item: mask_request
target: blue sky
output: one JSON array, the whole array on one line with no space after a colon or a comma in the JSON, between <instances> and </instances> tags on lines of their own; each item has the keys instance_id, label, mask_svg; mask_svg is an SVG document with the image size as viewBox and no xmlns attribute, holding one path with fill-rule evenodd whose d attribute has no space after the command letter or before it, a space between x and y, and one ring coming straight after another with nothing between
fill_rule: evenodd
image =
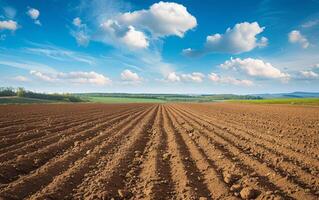
<instances>
[{"instance_id":1,"label":"blue sky","mask_svg":"<svg viewBox=\"0 0 319 200\"><path fill-rule=\"evenodd\" d=\"M45 92L123 92L146 93L234 93L238 94L287 92L298 91L318 92L319 83L319 0L247 0L243 1L221 0L154 1L94 0L73 0L69 1L57 0L44 1L38 0L21 1L17 0L0 0L0 86L22 86L30 90Z\"/></svg>"}]
</instances>

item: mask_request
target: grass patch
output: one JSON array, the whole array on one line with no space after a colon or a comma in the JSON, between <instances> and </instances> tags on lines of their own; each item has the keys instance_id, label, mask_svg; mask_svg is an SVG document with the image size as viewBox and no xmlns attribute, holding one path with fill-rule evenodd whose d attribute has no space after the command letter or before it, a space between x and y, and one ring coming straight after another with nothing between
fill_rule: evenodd
<instances>
[{"instance_id":1,"label":"grass patch","mask_svg":"<svg viewBox=\"0 0 319 200\"><path fill-rule=\"evenodd\" d=\"M319 105L319 98L278 98L274 99L268 99L250 100L231 100L227 102L251 103L260 104L285 104L302 105Z\"/></svg>"},{"instance_id":2,"label":"grass patch","mask_svg":"<svg viewBox=\"0 0 319 200\"><path fill-rule=\"evenodd\" d=\"M50 100L38 99L33 98L19 97L0 97L0 104L25 104L42 103L58 103L59 101Z\"/></svg>"},{"instance_id":3,"label":"grass patch","mask_svg":"<svg viewBox=\"0 0 319 200\"><path fill-rule=\"evenodd\" d=\"M258 99L261 97L257 97L248 95L235 95L229 94L207 95L198 95L176 94L140 94L118 93L75 93L71 95L73 95L82 99L82 100L86 100L91 102L106 103L151 103L174 102L211 102L227 100L244 99Z\"/></svg>"},{"instance_id":4,"label":"grass patch","mask_svg":"<svg viewBox=\"0 0 319 200\"><path fill-rule=\"evenodd\" d=\"M122 97L86 97L85 99L89 101L89 102L100 103L162 103L166 101L160 99L144 98L140 98Z\"/></svg>"}]
</instances>

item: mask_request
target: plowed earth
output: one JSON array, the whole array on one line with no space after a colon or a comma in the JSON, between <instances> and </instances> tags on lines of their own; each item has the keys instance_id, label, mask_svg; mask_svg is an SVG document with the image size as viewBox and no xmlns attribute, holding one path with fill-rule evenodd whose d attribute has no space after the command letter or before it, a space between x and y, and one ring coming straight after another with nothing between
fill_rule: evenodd
<instances>
[{"instance_id":1,"label":"plowed earth","mask_svg":"<svg viewBox=\"0 0 319 200\"><path fill-rule=\"evenodd\" d=\"M101 104L23 105L0 106L0 199L104 199L267 199L319 199L319 107L313 107L216 103L214 104L123 104L105 105Z\"/></svg>"}]
</instances>

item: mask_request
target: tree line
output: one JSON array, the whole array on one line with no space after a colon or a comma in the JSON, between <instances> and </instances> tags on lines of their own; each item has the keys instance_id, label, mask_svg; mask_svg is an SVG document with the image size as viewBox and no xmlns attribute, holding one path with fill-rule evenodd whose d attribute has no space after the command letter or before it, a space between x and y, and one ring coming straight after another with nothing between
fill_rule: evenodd
<instances>
[{"instance_id":1,"label":"tree line","mask_svg":"<svg viewBox=\"0 0 319 200\"><path fill-rule=\"evenodd\" d=\"M38 93L26 90L25 89L21 87L17 88L9 87L0 87L0 97L13 97L13 96L30 98L41 99L57 101L76 102L81 102L83 101L80 97L74 96L70 94L54 94Z\"/></svg>"}]
</instances>

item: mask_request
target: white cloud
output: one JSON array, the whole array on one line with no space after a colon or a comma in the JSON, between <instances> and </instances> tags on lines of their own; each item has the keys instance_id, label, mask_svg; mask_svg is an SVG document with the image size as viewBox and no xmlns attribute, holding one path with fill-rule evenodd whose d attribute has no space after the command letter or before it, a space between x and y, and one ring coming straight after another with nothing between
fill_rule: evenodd
<instances>
[{"instance_id":1,"label":"white cloud","mask_svg":"<svg viewBox=\"0 0 319 200\"><path fill-rule=\"evenodd\" d=\"M156 37L160 37L172 35L176 35L180 37L184 36L185 32L197 26L197 22L195 17L188 12L186 7L181 4L168 2L161 2L153 4L148 10L140 10L132 12L128 12L121 15L118 17L119 22L123 23L127 25L132 25L142 29L146 29L152 33Z\"/></svg>"},{"instance_id":2,"label":"white cloud","mask_svg":"<svg viewBox=\"0 0 319 200\"><path fill-rule=\"evenodd\" d=\"M90 38L88 34L84 31L80 31L76 32L71 32L72 36L76 39L77 44L80 46L84 46L84 47L88 46L89 42L90 42Z\"/></svg>"},{"instance_id":3,"label":"white cloud","mask_svg":"<svg viewBox=\"0 0 319 200\"><path fill-rule=\"evenodd\" d=\"M177 73L173 71L163 72L165 78L164 79L163 81L168 82L178 82L182 81L189 82L195 82L199 83L203 81L205 77L205 75L199 72L195 72L187 74L177 74ZM167 69L170 70L172 69Z\"/></svg>"},{"instance_id":4,"label":"white cloud","mask_svg":"<svg viewBox=\"0 0 319 200\"><path fill-rule=\"evenodd\" d=\"M301 25L303 28L310 28L315 26L319 24L319 19L314 19L316 20L312 20L308 21Z\"/></svg>"},{"instance_id":5,"label":"white cloud","mask_svg":"<svg viewBox=\"0 0 319 200\"><path fill-rule=\"evenodd\" d=\"M268 44L268 38L264 37L261 37L260 41L257 45L259 46L257 47L266 47Z\"/></svg>"},{"instance_id":6,"label":"white cloud","mask_svg":"<svg viewBox=\"0 0 319 200\"><path fill-rule=\"evenodd\" d=\"M89 72L78 72L62 73L61 77L65 79L67 79L74 83L86 84L87 83L95 85L106 85L111 83L111 80L107 77L101 74L99 74L93 71Z\"/></svg>"},{"instance_id":7,"label":"white cloud","mask_svg":"<svg viewBox=\"0 0 319 200\"><path fill-rule=\"evenodd\" d=\"M84 72L80 71L65 73L61 72L55 73L48 73L32 70L31 69L30 74L44 81L51 82L68 82L76 84L87 84L98 85L102 86L103 85L107 85L111 83L111 80L107 77L101 74L97 73L93 71L89 72Z\"/></svg>"},{"instance_id":8,"label":"white cloud","mask_svg":"<svg viewBox=\"0 0 319 200\"><path fill-rule=\"evenodd\" d=\"M178 76L175 72L171 72L169 73L168 73L165 80L169 82L179 82L181 80L180 76Z\"/></svg>"},{"instance_id":9,"label":"white cloud","mask_svg":"<svg viewBox=\"0 0 319 200\"><path fill-rule=\"evenodd\" d=\"M5 29L9 30L14 31L18 28L18 25L16 21L10 20L6 20L8 21L0 21L0 30L5 30Z\"/></svg>"},{"instance_id":10,"label":"white cloud","mask_svg":"<svg viewBox=\"0 0 319 200\"><path fill-rule=\"evenodd\" d=\"M27 77L19 75L20 76L16 76L12 78L13 80L21 82L26 82L30 81Z\"/></svg>"},{"instance_id":11,"label":"white cloud","mask_svg":"<svg viewBox=\"0 0 319 200\"><path fill-rule=\"evenodd\" d=\"M290 75L286 73L281 72L281 71L273 66L269 63L262 61L264 60L249 58L243 59L243 60L239 58L235 58L235 59L231 58L231 59L226 61L222 64L220 66L224 69L231 69L243 71L245 73L251 76L262 77L267 78L282 79L280 80L286 81L289 79Z\"/></svg>"},{"instance_id":12,"label":"white cloud","mask_svg":"<svg viewBox=\"0 0 319 200\"><path fill-rule=\"evenodd\" d=\"M300 32L301 31L295 30L291 31L288 35L288 38L290 43L296 43L300 44L302 48L307 48L309 47L309 43L306 37L303 36Z\"/></svg>"},{"instance_id":13,"label":"white cloud","mask_svg":"<svg viewBox=\"0 0 319 200\"><path fill-rule=\"evenodd\" d=\"M318 78L319 76L317 73L309 70L310 71L302 71L300 72L303 77L311 79L314 78Z\"/></svg>"},{"instance_id":14,"label":"white cloud","mask_svg":"<svg viewBox=\"0 0 319 200\"><path fill-rule=\"evenodd\" d=\"M73 19L73 25L79 27L81 27L82 23L81 19L78 17L77 17Z\"/></svg>"},{"instance_id":15,"label":"white cloud","mask_svg":"<svg viewBox=\"0 0 319 200\"><path fill-rule=\"evenodd\" d=\"M124 81L136 83L143 81L142 80L141 76L140 78L139 75L137 73L133 72L130 70L127 69L125 70L121 73L121 79Z\"/></svg>"},{"instance_id":16,"label":"white cloud","mask_svg":"<svg viewBox=\"0 0 319 200\"><path fill-rule=\"evenodd\" d=\"M175 3L163 2L152 4L149 9L138 10L133 12L118 13L105 19L100 22L100 31L94 39L114 46L133 51L134 50L139 50L148 49L151 42L154 46L158 42L160 37L175 35L181 37L189 30L197 26L196 18L191 15L183 5Z\"/></svg>"},{"instance_id":17,"label":"white cloud","mask_svg":"<svg viewBox=\"0 0 319 200\"><path fill-rule=\"evenodd\" d=\"M102 24L101 23L101 27L106 35L106 38L104 35L104 39L105 39L107 43L110 43L116 46L119 46L119 44L125 45L127 47L132 50L137 49L144 49L148 47L149 46L149 42L147 37L143 32L139 31L136 30L133 26L129 26L127 27L120 24L117 21L113 20L108 20Z\"/></svg>"},{"instance_id":18,"label":"white cloud","mask_svg":"<svg viewBox=\"0 0 319 200\"><path fill-rule=\"evenodd\" d=\"M124 36L124 37L121 38L121 40L125 45L134 49L137 48L137 49L142 48L147 48L149 45L149 43L146 37L143 32L139 31L136 31L134 27L133 26L129 26L129 29Z\"/></svg>"},{"instance_id":19,"label":"white cloud","mask_svg":"<svg viewBox=\"0 0 319 200\"><path fill-rule=\"evenodd\" d=\"M211 81L218 83L230 84L234 85L251 86L253 85L253 82L249 80L245 80L237 79L233 77L229 76L221 76L217 74L212 72L208 76Z\"/></svg>"},{"instance_id":20,"label":"white cloud","mask_svg":"<svg viewBox=\"0 0 319 200\"><path fill-rule=\"evenodd\" d=\"M202 50L193 50L189 48L183 50L184 55L193 56L201 55L209 53L226 53L237 54L250 51L257 47L262 47L267 46L269 40L265 37L260 38L259 40L256 36L264 31L264 27L260 27L258 23L256 22L251 23L247 22L242 22L244 23L239 23L235 25L232 29L228 28L224 34L217 34L219 33L213 35L207 36L205 45Z\"/></svg>"},{"instance_id":21,"label":"white cloud","mask_svg":"<svg viewBox=\"0 0 319 200\"><path fill-rule=\"evenodd\" d=\"M31 69L30 74L42 80L50 82L53 82L57 80L56 77L56 75L55 74L51 74L38 71L32 70Z\"/></svg>"},{"instance_id":22,"label":"white cloud","mask_svg":"<svg viewBox=\"0 0 319 200\"><path fill-rule=\"evenodd\" d=\"M52 72L52 73L56 71L56 70L49 66L44 64L33 62L27 61L21 62L11 61L14 60L19 59L19 57L15 57L8 60L4 60L6 59L0 57L0 65L22 69L29 70L34 70L44 72L44 71L48 72Z\"/></svg>"},{"instance_id":23,"label":"white cloud","mask_svg":"<svg viewBox=\"0 0 319 200\"><path fill-rule=\"evenodd\" d=\"M75 17L77 18L74 18L72 23L76 28L76 30L72 30L71 33L71 35L75 38L78 45L80 46L84 46L84 47L88 46L88 45L90 41L90 36L89 36L86 24L83 24L81 19L79 17Z\"/></svg>"},{"instance_id":24,"label":"white cloud","mask_svg":"<svg viewBox=\"0 0 319 200\"><path fill-rule=\"evenodd\" d=\"M23 49L29 53L35 54L44 55L50 58L61 61L66 61L70 60L85 63L90 65L94 65L95 63L95 59L92 57L88 55L81 53L80 53L73 51L68 50L54 46L50 45L39 45L37 44L35 45L40 47L38 48L25 48Z\"/></svg>"},{"instance_id":25,"label":"white cloud","mask_svg":"<svg viewBox=\"0 0 319 200\"><path fill-rule=\"evenodd\" d=\"M27 13L31 18L35 20L39 17L40 13L39 10L33 8L29 8L29 11L28 9Z\"/></svg>"},{"instance_id":26,"label":"white cloud","mask_svg":"<svg viewBox=\"0 0 319 200\"><path fill-rule=\"evenodd\" d=\"M33 19L35 24L40 25L41 25L41 23L38 19L40 15L40 11L34 8L29 8L27 12L27 15L32 19Z\"/></svg>"},{"instance_id":27,"label":"white cloud","mask_svg":"<svg viewBox=\"0 0 319 200\"><path fill-rule=\"evenodd\" d=\"M202 82L205 76L204 74L198 72L194 72L190 74L182 74L181 76L182 80L186 81L190 81L199 83Z\"/></svg>"}]
</instances>

